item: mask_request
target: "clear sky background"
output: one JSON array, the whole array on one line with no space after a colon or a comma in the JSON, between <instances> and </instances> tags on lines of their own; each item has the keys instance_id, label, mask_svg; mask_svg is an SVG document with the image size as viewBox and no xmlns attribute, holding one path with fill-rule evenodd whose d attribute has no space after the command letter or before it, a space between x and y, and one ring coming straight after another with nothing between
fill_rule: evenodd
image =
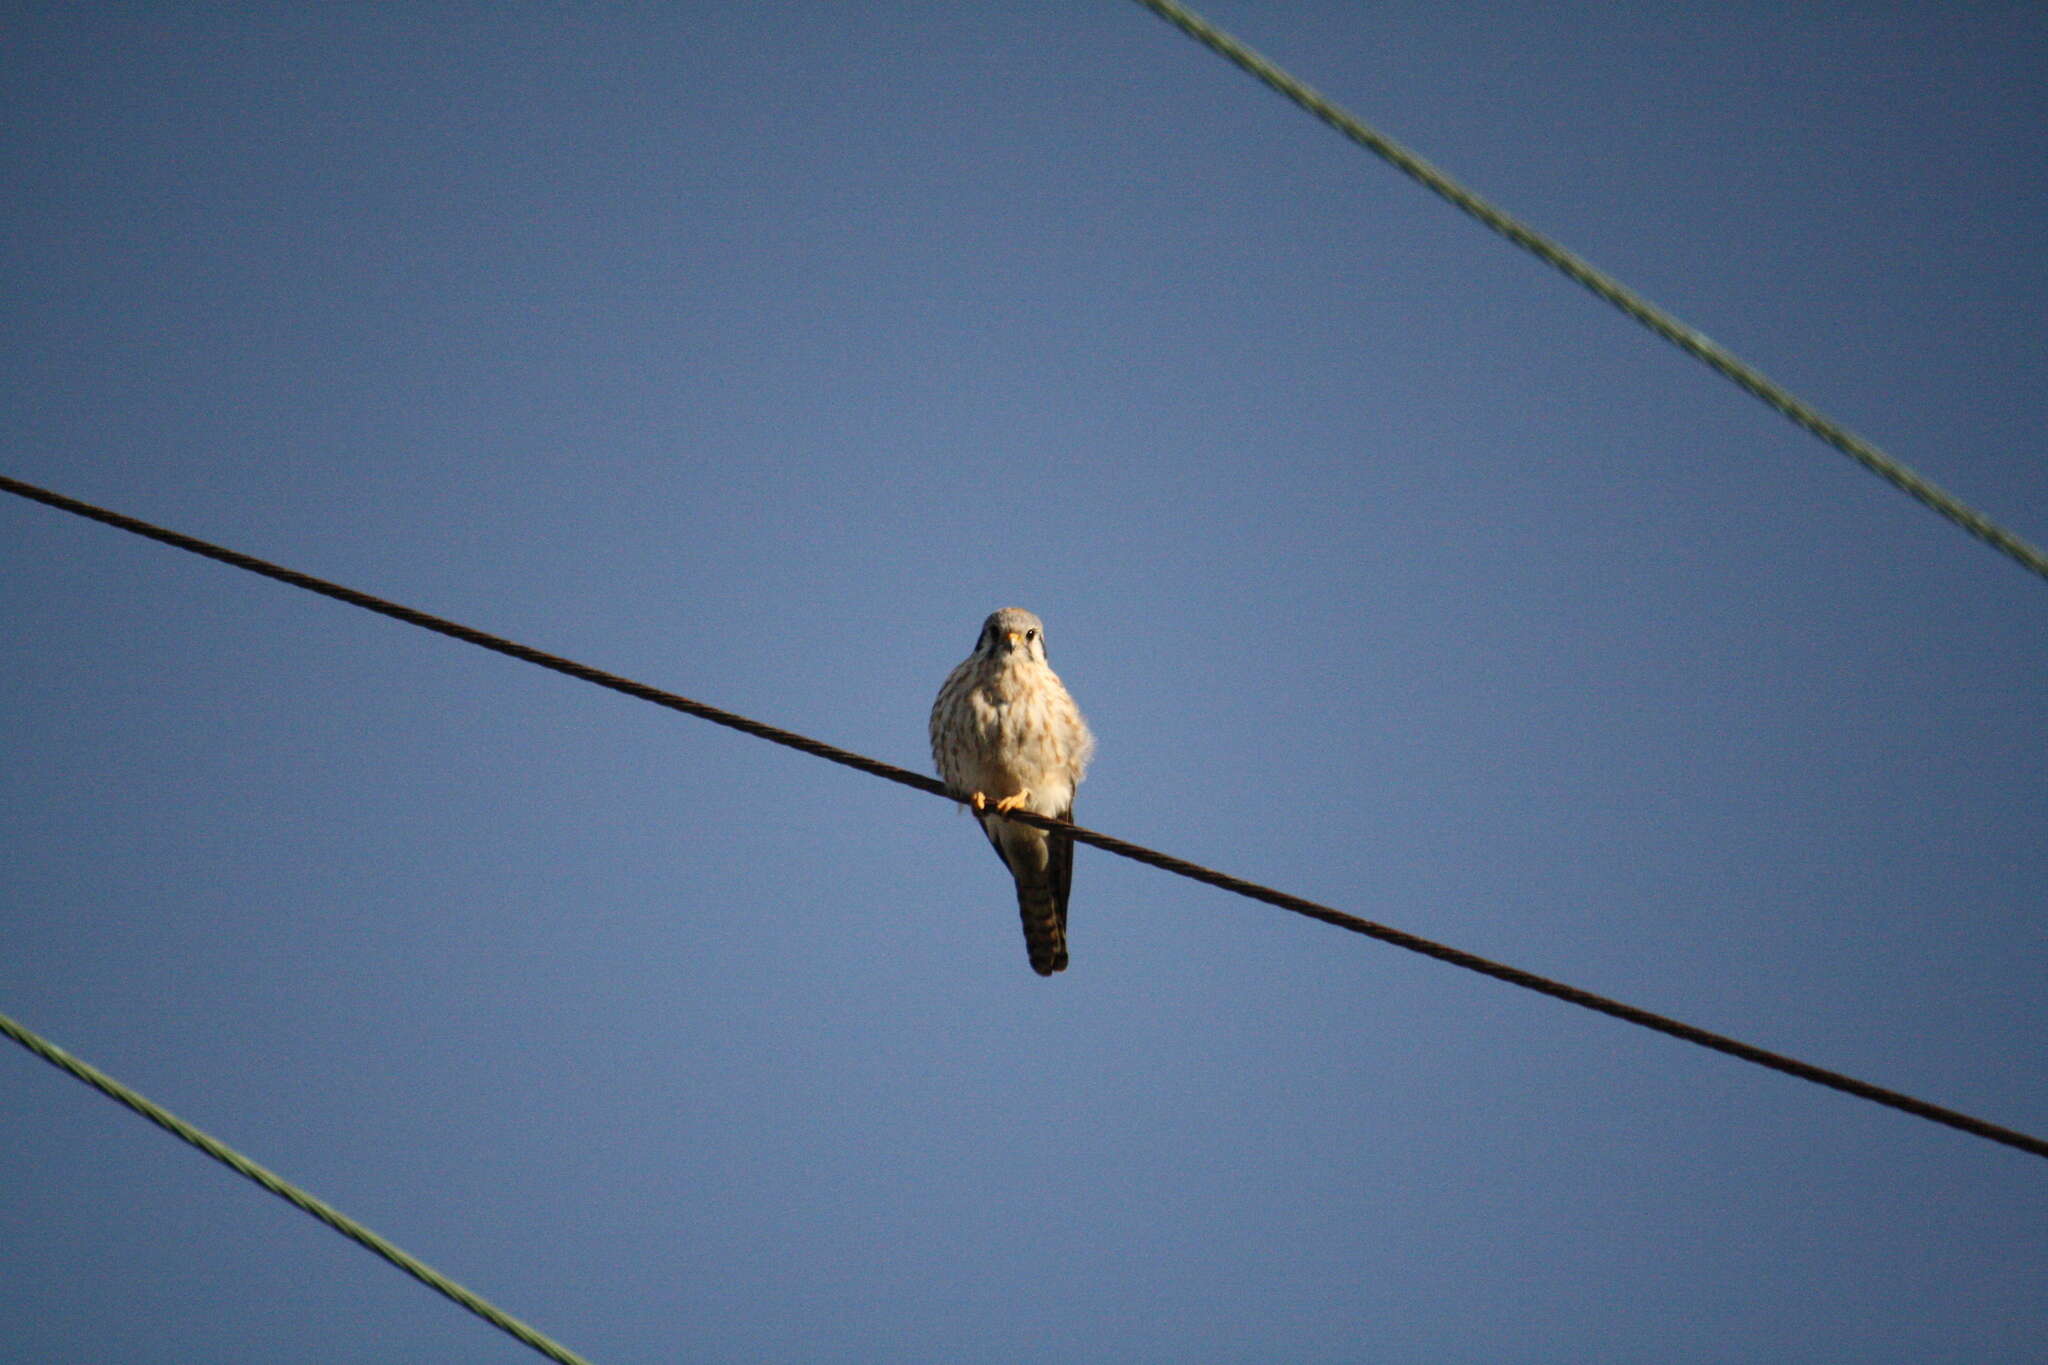
<instances>
[{"instance_id":1,"label":"clear sky background","mask_svg":"<svg viewBox=\"0 0 2048 1365\"><path fill-rule=\"evenodd\" d=\"M1101 741L1081 821L2015 1127L2048 1132L2048 589L1126 3L10 7L0 39L5 471L904 765L926 768L926 708L992 607L1030 606ZM0 507L0 1006L596 1360L1982 1361L2048 1354L2048 1168L2040 1160L1082 849L1065 976L1030 974L1007 880L970 822L939 801L9 498ZM2048 12L2038 5L1208 4L1209 16L2036 542L2048 537ZM535 1357L387 1266L21 1051L0 1049L0 1355L11 1361L513 1362Z\"/></svg>"}]
</instances>

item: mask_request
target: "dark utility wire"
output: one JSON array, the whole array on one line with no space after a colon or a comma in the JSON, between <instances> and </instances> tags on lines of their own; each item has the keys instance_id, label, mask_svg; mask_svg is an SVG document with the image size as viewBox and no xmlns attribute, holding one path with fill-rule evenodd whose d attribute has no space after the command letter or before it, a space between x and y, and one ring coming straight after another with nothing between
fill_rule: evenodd
<instances>
[{"instance_id":1,"label":"dark utility wire","mask_svg":"<svg viewBox=\"0 0 2048 1365\"><path fill-rule=\"evenodd\" d=\"M507 1334L561 1365L590 1365L585 1359L430 1267L321 1200L289 1182L23 1026L0 1013L0 1032L46 1061L96 1089L379 1256Z\"/></svg>"},{"instance_id":2,"label":"dark utility wire","mask_svg":"<svg viewBox=\"0 0 2048 1365\"><path fill-rule=\"evenodd\" d=\"M2047 1140L1834 1072L1452 947L1351 915L1330 907L1079 826L1018 810L1005 817L1068 836L1106 851L1710 1049L2047 1158ZM399 620L934 795L960 802L963 798L932 778L399 604L0 475L0 490Z\"/></svg>"},{"instance_id":3,"label":"dark utility wire","mask_svg":"<svg viewBox=\"0 0 2048 1365\"><path fill-rule=\"evenodd\" d=\"M2048 555L1918 474L1886 452L1833 421L1724 348L1571 251L1498 208L1419 155L1375 129L1249 47L1172 0L1134 0L1143 6L1509 241L1548 264L1663 339L1696 358L1797 425L2044 579L2048 579Z\"/></svg>"}]
</instances>

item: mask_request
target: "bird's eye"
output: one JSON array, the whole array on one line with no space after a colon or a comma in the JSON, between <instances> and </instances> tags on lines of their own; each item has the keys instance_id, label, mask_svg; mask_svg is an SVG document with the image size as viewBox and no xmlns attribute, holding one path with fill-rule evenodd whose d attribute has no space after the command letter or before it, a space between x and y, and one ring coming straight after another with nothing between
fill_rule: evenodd
<instances>
[{"instance_id":1,"label":"bird's eye","mask_svg":"<svg viewBox=\"0 0 2048 1365\"><path fill-rule=\"evenodd\" d=\"M1039 632L1036 628L1026 630L1025 636L1027 641L1032 641L1038 638Z\"/></svg>"}]
</instances>

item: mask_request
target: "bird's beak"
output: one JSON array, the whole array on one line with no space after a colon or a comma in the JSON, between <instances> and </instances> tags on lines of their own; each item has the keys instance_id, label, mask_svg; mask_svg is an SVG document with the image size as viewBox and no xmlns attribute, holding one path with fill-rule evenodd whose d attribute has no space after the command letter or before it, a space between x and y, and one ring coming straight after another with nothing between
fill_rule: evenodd
<instances>
[{"instance_id":1,"label":"bird's beak","mask_svg":"<svg viewBox=\"0 0 2048 1365\"><path fill-rule=\"evenodd\" d=\"M1018 632L1012 631L1007 633L1007 637L1010 647L1014 649L1022 643L1022 635Z\"/></svg>"}]
</instances>

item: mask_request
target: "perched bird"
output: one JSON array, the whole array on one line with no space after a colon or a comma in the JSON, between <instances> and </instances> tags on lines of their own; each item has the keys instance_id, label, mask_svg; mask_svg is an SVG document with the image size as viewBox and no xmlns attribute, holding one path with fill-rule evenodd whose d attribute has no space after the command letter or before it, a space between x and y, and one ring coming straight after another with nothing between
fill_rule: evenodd
<instances>
[{"instance_id":1,"label":"perched bird","mask_svg":"<svg viewBox=\"0 0 2048 1365\"><path fill-rule=\"evenodd\" d=\"M1065 935L1073 853L1072 839L1001 817L1018 808L1071 821L1074 793L1094 750L1094 740L1075 703L1046 659L1043 622L1029 611L1010 606L988 616L972 653L948 676L933 705L929 728L935 763L943 780L969 801L987 837L1013 876L1030 964L1042 976L1063 970L1069 962Z\"/></svg>"}]
</instances>

